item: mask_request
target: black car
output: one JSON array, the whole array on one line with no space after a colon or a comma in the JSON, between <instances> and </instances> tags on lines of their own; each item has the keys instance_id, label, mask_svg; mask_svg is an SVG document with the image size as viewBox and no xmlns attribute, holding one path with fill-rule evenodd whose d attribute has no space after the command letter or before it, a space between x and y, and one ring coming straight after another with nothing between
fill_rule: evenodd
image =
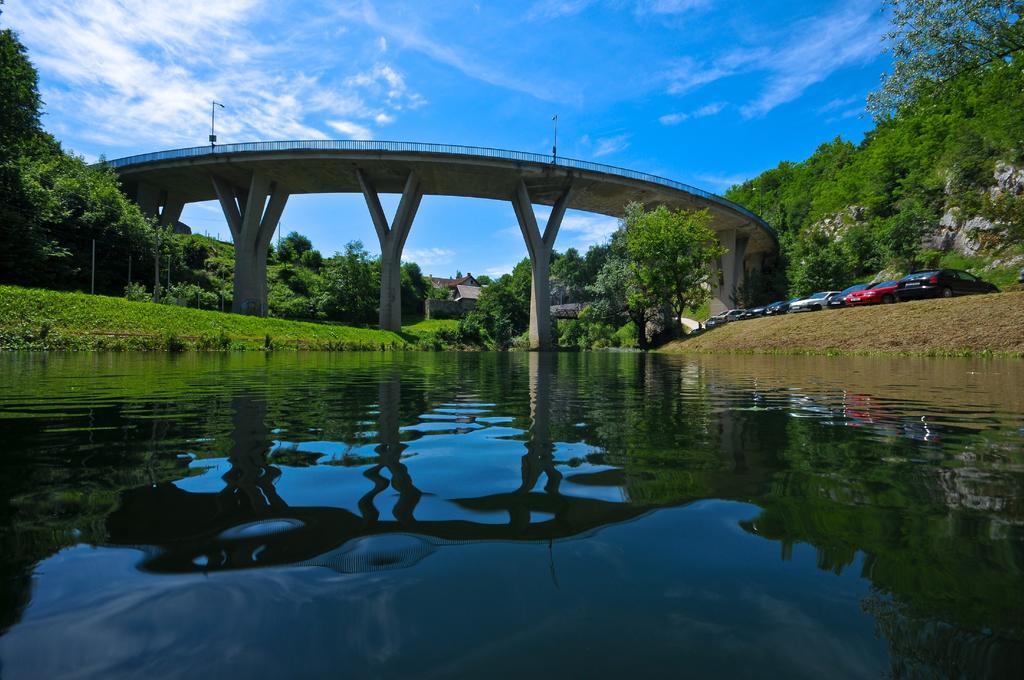
<instances>
[{"instance_id":1,"label":"black car","mask_svg":"<svg viewBox=\"0 0 1024 680\"><path fill-rule=\"evenodd\" d=\"M801 298L791 298L793 299L777 301L770 304L765 308L765 315L771 315L786 314L789 310L791 304Z\"/></svg>"},{"instance_id":2,"label":"black car","mask_svg":"<svg viewBox=\"0 0 1024 680\"><path fill-rule=\"evenodd\" d=\"M952 297L956 295L964 295L996 292L1000 290L994 285L984 281L970 273L961 270L945 269L935 269L915 272L904 277L899 281L895 292L898 300L903 301L914 299L934 297Z\"/></svg>"},{"instance_id":3,"label":"black car","mask_svg":"<svg viewBox=\"0 0 1024 680\"><path fill-rule=\"evenodd\" d=\"M834 297L828 301L827 306L828 309L833 309L846 306L845 298L848 294L870 288L872 284L868 283L852 285L851 286L841 291L839 295Z\"/></svg>"}]
</instances>

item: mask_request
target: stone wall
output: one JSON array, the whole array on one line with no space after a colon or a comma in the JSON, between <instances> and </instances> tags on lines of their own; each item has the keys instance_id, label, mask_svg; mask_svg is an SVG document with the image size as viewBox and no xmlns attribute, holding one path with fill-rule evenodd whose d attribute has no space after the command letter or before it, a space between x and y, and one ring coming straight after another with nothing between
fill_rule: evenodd
<instances>
[{"instance_id":1,"label":"stone wall","mask_svg":"<svg viewBox=\"0 0 1024 680\"><path fill-rule=\"evenodd\" d=\"M425 302L425 315L426 319L453 319L460 318L470 311L475 308L476 300L465 298L459 300L427 299Z\"/></svg>"}]
</instances>

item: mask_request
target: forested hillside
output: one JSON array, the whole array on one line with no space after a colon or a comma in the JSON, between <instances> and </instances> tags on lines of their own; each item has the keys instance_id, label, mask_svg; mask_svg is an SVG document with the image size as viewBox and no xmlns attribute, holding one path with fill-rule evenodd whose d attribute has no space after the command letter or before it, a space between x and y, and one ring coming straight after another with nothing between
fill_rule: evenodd
<instances>
[{"instance_id":1,"label":"forested hillside","mask_svg":"<svg viewBox=\"0 0 1024 680\"><path fill-rule=\"evenodd\" d=\"M727 198L761 211L763 217L778 230L784 255L770 278L748 292L759 301L821 289L840 288L853 280L869 280L882 270L892 273L939 265L969 268L1001 286L1011 283L1024 262L1024 71L1019 60L1002 60L962 74L880 120L858 145L838 138L821 145L809 158L800 162L787 161L726 192Z\"/></svg>"}]
</instances>

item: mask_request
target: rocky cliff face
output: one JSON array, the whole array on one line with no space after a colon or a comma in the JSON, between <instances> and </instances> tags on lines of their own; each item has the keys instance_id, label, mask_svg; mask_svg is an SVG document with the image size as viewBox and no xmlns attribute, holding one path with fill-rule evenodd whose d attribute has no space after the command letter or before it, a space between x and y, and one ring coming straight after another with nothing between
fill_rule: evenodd
<instances>
[{"instance_id":1,"label":"rocky cliff face","mask_svg":"<svg viewBox=\"0 0 1024 680\"><path fill-rule=\"evenodd\" d=\"M922 248L973 255L983 249L999 245L1002 240L1005 226L978 215L970 216L963 215L958 207L950 207L943 215L935 229L926 235L922 241ZM998 162L993 174L994 184L987 191L990 200L995 201L1005 195L1019 196L1024 193L1024 168L1019 168L1010 164Z\"/></svg>"},{"instance_id":2,"label":"rocky cliff face","mask_svg":"<svg viewBox=\"0 0 1024 680\"><path fill-rule=\"evenodd\" d=\"M814 224L812 228L821 231L826 234L833 240L842 240L847 230L856 225L864 223L867 219L865 207L853 205L843 210L823 218Z\"/></svg>"}]
</instances>

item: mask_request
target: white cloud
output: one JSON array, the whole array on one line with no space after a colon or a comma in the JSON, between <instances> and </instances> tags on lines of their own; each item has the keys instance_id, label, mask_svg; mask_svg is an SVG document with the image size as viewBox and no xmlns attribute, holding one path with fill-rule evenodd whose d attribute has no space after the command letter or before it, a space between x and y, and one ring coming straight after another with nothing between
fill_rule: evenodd
<instances>
[{"instance_id":1,"label":"white cloud","mask_svg":"<svg viewBox=\"0 0 1024 680\"><path fill-rule=\"evenodd\" d=\"M749 118L761 116L781 105L797 99L811 86L826 79L837 70L855 64L865 64L880 54L880 37L887 27L887 18L878 12L873 0L854 0L841 5L838 11L799 22L791 26L787 34L790 38L778 45L767 45L731 50L704 64L690 57L679 58L663 76L669 94L681 95L721 79L745 73L762 72L767 74L759 95L740 109L743 116ZM680 121L670 117L668 124Z\"/></svg>"},{"instance_id":2,"label":"white cloud","mask_svg":"<svg viewBox=\"0 0 1024 680\"><path fill-rule=\"evenodd\" d=\"M724 109L726 103L720 102L714 102L703 106L691 112L676 112L659 117L659 122L664 125L675 125L687 120L701 118L715 115Z\"/></svg>"},{"instance_id":3,"label":"white cloud","mask_svg":"<svg viewBox=\"0 0 1024 680\"><path fill-rule=\"evenodd\" d=\"M603 215L573 211L568 211L563 218L556 241L555 248L562 251L570 247L585 250L593 245L603 243L618 229L619 223L618 219ZM535 208L539 227L543 230L552 209L545 206ZM514 232L522 239L521 232L517 225ZM511 234L511 229L506 229L501 232Z\"/></svg>"},{"instance_id":4,"label":"white cloud","mask_svg":"<svg viewBox=\"0 0 1024 680\"><path fill-rule=\"evenodd\" d=\"M712 0L639 0L637 4L637 14L643 14L647 13L654 14L679 14L699 10L703 10L708 8L713 4Z\"/></svg>"},{"instance_id":5,"label":"white cloud","mask_svg":"<svg viewBox=\"0 0 1024 680\"><path fill-rule=\"evenodd\" d=\"M817 109L817 113L826 113L841 108L846 107L851 104L858 101L863 101L864 97L856 95L844 98L836 98L831 100Z\"/></svg>"},{"instance_id":6,"label":"white cloud","mask_svg":"<svg viewBox=\"0 0 1024 680\"><path fill-rule=\"evenodd\" d=\"M452 262L456 254L454 251L444 248L435 248L405 249L402 259L406 262L415 262L422 266L435 266L444 265Z\"/></svg>"},{"instance_id":7,"label":"white cloud","mask_svg":"<svg viewBox=\"0 0 1024 680\"><path fill-rule=\"evenodd\" d=\"M466 56L452 45L451 40L439 41L433 40L415 27L402 23L398 17L392 14L382 18L370 2L356 6L339 7L337 15L346 20L357 21L374 30L382 33L402 47L417 51L440 63L456 69L466 76L489 84L530 95L543 101L580 101L579 87L569 81L557 82L547 82L534 73L528 76L521 75L519 70L510 71L492 65L480 55Z\"/></svg>"},{"instance_id":8,"label":"white cloud","mask_svg":"<svg viewBox=\"0 0 1024 680\"><path fill-rule=\"evenodd\" d=\"M548 20L577 15L593 4L594 0L537 0L526 13L526 19L531 21L538 20Z\"/></svg>"},{"instance_id":9,"label":"white cloud","mask_svg":"<svg viewBox=\"0 0 1024 680\"><path fill-rule=\"evenodd\" d=\"M508 263L487 268L483 273L488 276L493 278L497 278L503 275L511 272L517 263L513 262L514 263Z\"/></svg>"},{"instance_id":10,"label":"white cloud","mask_svg":"<svg viewBox=\"0 0 1024 680\"><path fill-rule=\"evenodd\" d=\"M667 90L668 94L681 95L702 86L739 73L760 62L766 61L770 56L770 50L765 48L734 50L717 59L710 65L699 63L691 57L683 57L675 61L674 65L663 76L669 83Z\"/></svg>"},{"instance_id":11,"label":"white cloud","mask_svg":"<svg viewBox=\"0 0 1024 680\"><path fill-rule=\"evenodd\" d=\"M629 147L629 134L620 134L616 135L597 139L595 148L592 153L593 157L598 158L616 153L624 150Z\"/></svg>"},{"instance_id":12,"label":"white cloud","mask_svg":"<svg viewBox=\"0 0 1024 680\"><path fill-rule=\"evenodd\" d=\"M886 21L877 11L873 4L856 3L834 14L804 22L794 29L797 39L776 52L769 65L770 75L760 96L740 111L746 117L757 117L797 98L810 86L822 81L839 69L852 64L864 64L878 56L880 37L886 28Z\"/></svg>"},{"instance_id":13,"label":"white cloud","mask_svg":"<svg viewBox=\"0 0 1024 680\"><path fill-rule=\"evenodd\" d=\"M336 47L295 46L295 41L253 32L249 27L273 11L256 0L181 0L173 3L105 2L98 0L57 0L45 3L19 3L5 7L4 18L20 33L42 75L44 98L51 113L59 114L65 129L73 129L77 138L112 147L204 144L209 130L209 102L216 98L228 107L218 111L217 130L221 143L254 139L326 138L316 121L322 116L361 126L394 119L395 112L422 105L422 97L406 88L402 75L386 63L375 67L376 78L363 87L348 85L345 75L318 67Z\"/></svg>"},{"instance_id":14,"label":"white cloud","mask_svg":"<svg viewBox=\"0 0 1024 680\"><path fill-rule=\"evenodd\" d=\"M372 139L373 135L371 130L366 127L350 121L338 120L326 120L328 126L350 139L363 140Z\"/></svg>"},{"instance_id":15,"label":"white cloud","mask_svg":"<svg viewBox=\"0 0 1024 680\"><path fill-rule=\"evenodd\" d=\"M703 173L695 176L698 187L710 189L716 193L720 193L735 185L743 183L752 177L755 173L724 174L716 173Z\"/></svg>"},{"instance_id":16,"label":"white cloud","mask_svg":"<svg viewBox=\"0 0 1024 680\"><path fill-rule=\"evenodd\" d=\"M569 247L585 250L593 245L606 242L618 228L619 224L617 219L601 215L581 214L583 215L566 215L563 219L556 248L563 250Z\"/></svg>"}]
</instances>

